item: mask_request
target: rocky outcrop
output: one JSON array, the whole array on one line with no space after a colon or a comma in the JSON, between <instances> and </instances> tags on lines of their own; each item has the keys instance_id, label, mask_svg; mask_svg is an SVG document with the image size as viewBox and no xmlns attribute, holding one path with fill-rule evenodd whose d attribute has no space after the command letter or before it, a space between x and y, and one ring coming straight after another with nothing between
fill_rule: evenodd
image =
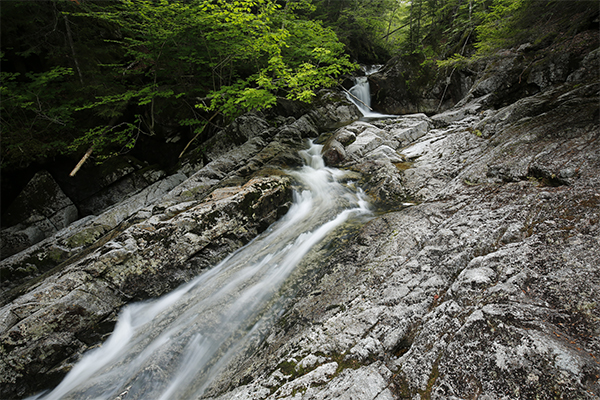
<instances>
[{"instance_id":1,"label":"rocky outcrop","mask_svg":"<svg viewBox=\"0 0 600 400\"><path fill-rule=\"evenodd\" d=\"M416 156L414 152L398 153L402 148L422 137L433 127L433 121L424 114L414 114L395 119L373 122L357 122L337 130L327 141L323 149L323 157L329 165L351 169L359 173L363 181L363 186L379 206L386 207L392 207L400 205L410 196L402 183L398 172L409 167L411 163L410 159Z\"/></svg>"},{"instance_id":2,"label":"rocky outcrop","mask_svg":"<svg viewBox=\"0 0 600 400\"><path fill-rule=\"evenodd\" d=\"M372 106L375 111L387 114L424 113L431 115L447 111L455 106L459 109L476 98L486 107L498 109L511 104L520 99L548 90L557 85L587 79L596 74L599 68L598 57L599 38L596 30L583 30L573 35L570 39L544 48L527 43L511 49L502 50L493 55L474 62L467 66L444 69L438 69L422 59L416 59L412 56L396 57L392 59L378 72L369 77L372 95Z\"/></svg>"},{"instance_id":3,"label":"rocky outcrop","mask_svg":"<svg viewBox=\"0 0 600 400\"><path fill-rule=\"evenodd\" d=\"M12 227L0 232L2 240L1 257L3 259L21 251L39 242L49 236L64 228L77 219L78 211L74 204L64 193L47 171L41 171L34 176L6 212L7 225Z\"/></svg>"},{"instance_id":4,"label":"rocky outcrop","mask_svg":"<svg viewBox=\"0 0 600 400\"><path fill-rule=\"evenodd\" d=\"M474 90L456 107L431 117L419 114L372 122L358 121L321 136L327 163L354 171L346 180L359 181L378 207L371 220L355 231L344 231L327 247L328 259L321 253L306 261L312 270L298 285L298 295L251 355L243 355L213 382L203 399L359 399L363 400L480 398L485 399L592 399L600 396L600 316L597 295L600 290L600 131L598 57L590 53L565 79L533 94L502 100L495 91ZM247 115L216 138L203 158L190 157L185 180L155 201L135 211L105 243L61 267L43 281L28 286L0 310L0 376L4 398L54 385L82 352L98 343L111 329L120 306L130 301L158 295L189 279L253 237L288 208L290 180L272 167L297 165L296 151L302 138L336 126L333 116L352 116L352 107L346 106L276 119L277 128L257 115Z\"/></svg>"},{"instance_id":5,"label":"rocky outcrop","mask_svg":"<svg viewBox=\"0 0 600 400\"><path fill-rule=\"evenodd\" d=\"M482 66L478 64L462 71L455 71L445 74L443 70L438 70L420 60L416 60L412 57L398 57L393 58L378 72L369 76L372 98L372 107L374 111L386 114L399 114L426 113L430 115L447 110L452 107L465 97L476 80Z\"/></svg>"},{"instance_id":6,"label":"rocky outcrop","mask_svg":"<svg viewBox=\"0 0 600 400\"><path fill-rule=\"evenodd\" d=\"M484 398L489 399L591 399L600 396L600 317L597 294L600 290L600 157L600 124L598 110L600 86L596 77L549 89L496 110L485 106L485 94L444 116L428 118L420 115L370 123L358 122L337 131L329 138L326 154L330 163L361 171L371 177L367 186L377 199L393 192L396 209L372 219L324 264L320 279L289 309L258 351L217 380L208 396L213 399L430 399Z\"/></svg>"},{"instance_id":7,"label":"rocky outcrop","mask_svg":"<svg viewBox=\"0 0 600 400\"><path fill-rule=\"evenodd\" d=\"M2 360L1 369L5 388L11 382L13 392L3 392L3 398L33 390L40 383L48 384L61 375L66 360L100 339L114 320L115 314L121 306L128 302L162 295L197 275L200 271L246 243L276 220L280 213L277 209L290 200L289 179L283 176L255 177L242 186L217 188L202 202L191 201L164 208L147 219L133 225L86 257L54 274L2 309ZM39 360L35 363L29 363L25 360Z\"/></svg>"},{"instance_id":8,"label":"rocky outcrop","mask_svg":"<svg viewBox=\"0 0 600 400\"><path fill-rule=\"evenodd\" d=\"M125 222L140 211L163 197L166 193L184 180L186 175L175 174L161 180L123 201L117 206L110 208L98 216L91 216L85 217L60 230L42 241L0 262L0 272L2 276L2 286L0 290L0 299L6 301L16 296L21 291L27 288L16 289L31 280L41 276L67 262L71 262L76 258L95 247L101 246L125 228L132 222ZM10 232L15 228L8 228L1 233Z\"/></svg>"}]
</instances>

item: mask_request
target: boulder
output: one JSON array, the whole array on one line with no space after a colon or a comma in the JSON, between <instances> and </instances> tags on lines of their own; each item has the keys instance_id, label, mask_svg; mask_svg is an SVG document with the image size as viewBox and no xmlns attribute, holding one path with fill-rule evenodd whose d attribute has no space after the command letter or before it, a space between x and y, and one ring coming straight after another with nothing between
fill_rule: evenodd
<instances>
[{"instance_id":1,"label":"boulder","mask_svg":"<svg viewBox=\"0 0 600 400\"><path fill-rule=\"evenodd\" d=\"M332 166L336 166L343 162L346 159L347 155L346 151L343 145L338 141L332 138L326 145L323 150L323 157L326 164Z\"/></svg>"}]
</instances>

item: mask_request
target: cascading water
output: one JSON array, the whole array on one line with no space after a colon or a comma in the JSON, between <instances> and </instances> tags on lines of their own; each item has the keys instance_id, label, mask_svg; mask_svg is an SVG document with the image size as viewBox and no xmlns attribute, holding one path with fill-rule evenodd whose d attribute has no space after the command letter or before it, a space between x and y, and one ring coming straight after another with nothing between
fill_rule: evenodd
<instances>
[{"instance_id":1,"label":"cascading water","mask_svg":"<svg viewBox=\"0 0 600 400\"><path fill-rule=\"evenodd\" d=\"M365 119L371 119L395 117L396 116L382 114L372 111L371 106L371 100L370 87L368 79L369 75L376 73L383 66L379 65L374 65L376 66L363 67L363 70L366 76L355 77L355 85L349 89L350 95L347 94L347 98L357 106Z\"/></svg>"},{"instance_id":2,"label":"cascading water","mask_svg":"<svg viewBox=\"0 0 600 400\"><path fill-rule=\"evenodd\" d=\"M218 375L235 357L256 345L263 337L268 328L283 310L282 287L306 254L330 233L349 219L369 214L368 204L360 192L338 182L344 172L325 167L320 153L322 146L313 145L300 153L307 163L301 170L288 172L307 188L295 194L295 201L287 214L258 237L207 272L169 294L156 300L128 305L122 312L112 335L102 346L85 354L54 391L35 396L30 399L153 399L173 400L198 398Z\"/></svg>"},{"instance_id":3,"label":"cascading water","mask_svg":"<svg viewBox=\"0 0 600 400\"><path fill-rule=\"evenodd\" d=\"M361 76L355 78L355 85L348 91L355 97L353 98L349 96L349 99L355 103L366 118L370 113L373 113L370 107L371 107L370 84L369 86L368 76Z\"/></svg>"}]
</instances>

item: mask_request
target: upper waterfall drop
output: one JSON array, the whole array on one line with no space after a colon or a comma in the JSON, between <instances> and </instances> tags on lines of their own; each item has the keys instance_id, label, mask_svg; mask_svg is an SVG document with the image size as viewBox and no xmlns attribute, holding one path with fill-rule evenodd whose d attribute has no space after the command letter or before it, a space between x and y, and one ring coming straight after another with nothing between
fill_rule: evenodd
<instances>
[{"instance_id":1,"label":"upper waterfall drop","mask_svg":"<svg viewBox=\"0 0 600 400\"><path fill-rule=\"evenodd\" d=\"M363 66L362 68L365 76L354 77L355 85L347 91L351 94L346 94L347 98L357 106L365 119L391 118L397 116L383 114L374 112L371 107L371 99L370 86L368 78L371 75L379 71L382 67L382 65L375 65L371 66Z\"/></svg>"},{"instance_id":2,"label":"upper waterfall drop","mask_svg":"<svg viewBox=\"0 0 600 400\"><path fill-rule=\"evenodd\" d=\"M114 399L125 394L127 399L145 400L150 399L179 400L198 399L233 361L256 347L285 308L287 299L293 298L297 280L304 275L302 271L295 272L306 255L336 229L351 219L370 214L368 203L360 190L339 182L342 171L326 167L321 156L321 146L312 144L300 153L307 163L302 169L287 172L298 180L302 189L295 192L294 201L288 213L259 236L214 267L172 292L158 299L128 305L122 310L114 332L102 346L86 353L54 390L31 397L30 400L85 399Z\"/></svg>"},{"instance_id":3,"label":"upper waterfall drop","mask_svg":"<svg viewBox=\"0 0 600 400\"><path fill-rule=\"evenodd\" d=\"M371 104L370 85L368 80L368 76L361 76L355 78L355 84L349 91L355 98L355 102L363 114L373 112L370 108ZM360 100L357 103L356 100Z\"/></svg>"}]
</instances>

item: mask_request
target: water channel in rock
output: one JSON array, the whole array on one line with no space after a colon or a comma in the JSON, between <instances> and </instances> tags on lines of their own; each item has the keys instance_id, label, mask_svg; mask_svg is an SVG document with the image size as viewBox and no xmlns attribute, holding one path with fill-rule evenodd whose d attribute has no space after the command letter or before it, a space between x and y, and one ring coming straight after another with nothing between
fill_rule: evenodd
<instances>
[{"instance_id":1,"label":"water channel in rock","mask_svg":"<svg viewBox=\"0 0 600 400\"><path fill-rule=\"evenodd\" d=\"M262 341L269 327L285 310L285 303L293 296L298 267L310 252L322 247L335 236L331 234L345 224L357 223L370 215L368 203L361 191L344 178L344 171L325 167L321 154L322 146L311 144L310 148L301 152L306 164L302 169L287 172L298 181L293 204L285 216L247 245L229 256L219 264L171 293L154 300L127 305L122 311L114 331L107 341L99 347L86 353L54 390L34 396L29 399L160 399L164 400L195 399L202 395L223 369L227 368L235 358L252 350Z\"/></svg>"}]
</instances>

